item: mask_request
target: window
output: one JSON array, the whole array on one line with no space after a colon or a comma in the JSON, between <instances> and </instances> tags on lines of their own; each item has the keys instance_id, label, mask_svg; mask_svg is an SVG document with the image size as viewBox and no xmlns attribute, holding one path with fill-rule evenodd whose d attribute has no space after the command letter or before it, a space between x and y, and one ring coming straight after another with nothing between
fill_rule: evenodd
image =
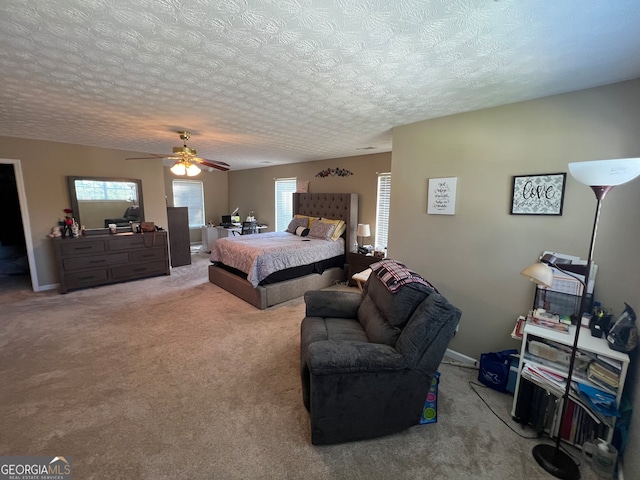
<instances>
[{"instance_id":1,"label":"window","mask_svg":"<svg viewBox=\"0 0 640 480\"><path fill-rule=\"evenodd\" d=\"M275 179L275 222L276 224L275 231L285 231L293 215L293 194L296 190L296 178Z\"/></svg>"},{"instance_id":2,"label":"window","mask_svg":"<svg viewBox=\"0 0 640 480\"><path fill-rule=\"evenodd\" d=\"M75 185L76 195L78 200L125 201L131 202L135 205L137 202L137 187L135 183L129 182L103 181L80 179L75 179Z\"/></svg>"},{"instance_id":3,"label":"window","mask_svg":"<svg viewBox=\"0 0 640 480\"><path fill-rule=\"evenodd\" d=\"M174 206L179 207L188 207L189 225L190 228L198 228L204 225L204 202L203 183L200 181L186 180L173 180L173 186Z\"/></svg>"},{"instance_id":4,"label":"window","mask_svg":"<svg viewBox=\"0 0 640 480\"><path fill-rule=\"evenodd\" d=\"M377 198L376 227L375 246L379 246L385 248L388 246L388 235L389 215L390 199L391 177L391 173L378 173Z\"/></svg>"}]
</instances>

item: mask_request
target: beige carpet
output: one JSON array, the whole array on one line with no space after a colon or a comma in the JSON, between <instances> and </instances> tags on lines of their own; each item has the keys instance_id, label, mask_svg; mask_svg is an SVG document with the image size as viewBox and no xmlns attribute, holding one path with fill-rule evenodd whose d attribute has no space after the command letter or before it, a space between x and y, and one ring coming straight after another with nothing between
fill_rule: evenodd
<instances>
[{"instance_id":1,"label":"beige carpet","mask_svg":"<svg viewBox=\"0 0 640 480\"><path fill-rule=\"evenodd\" d=\"M533 460L529 451L536 442L519 438L500 422L470 389L467 381L476 379L474 371L442 364L438 423L414 427L403 433L368 441L320 447L310 445L308 414L302 405L298 372L299 326L304 310L302 298L260 311L207 282L207 255L193 254L194 264L174 269L169 276L72 292L68 294L17 292L7 288L0 295L0 455L60 455L72 458L75 479L492 479L551 479ZM510 421L511 396L484 389L481 393L502 417ZM583 478L595 478L588 468L582 467Z\"/></svg>"}]
</instances>

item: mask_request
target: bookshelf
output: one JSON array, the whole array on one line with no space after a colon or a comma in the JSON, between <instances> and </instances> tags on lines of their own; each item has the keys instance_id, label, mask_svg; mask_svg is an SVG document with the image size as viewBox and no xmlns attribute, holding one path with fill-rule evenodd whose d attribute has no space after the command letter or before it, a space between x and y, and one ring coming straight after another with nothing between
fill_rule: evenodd
<instances>
[{"instance_id":1,"label":"bookshelf","mask_svg":"<svg viewBox=\"0 0 640 480\"><path fill-rule=\"evenodd\" d=\"M527 323L524 329L512 409L512 417L521 423L531 425L538 430L547 432L552 438L560 434L563 440L578 446L594 438L601 438L611 443L617 418L602 412L590 405L583 395L572 389L566 414L564 419L559 418L562 407L562 397L565 389L568 366L559 361L554 361L547 358L554 355L534 355L532 351L540 354L540 345L550 345L558 349L566 348L570 349L573 343L576 326L569 326L569 333L561 332ZM615 406L619 408L629 365L629 357L626 353L618 352L609 348L607 341L603 338L592 337L589 330L585 328L580 333L578 348L580 354L577 358L572 381L605 392L615 399ZM615 380L608 379L608 383L604 383L592 375L594 369L602 370L605 366L613 372L612 376Z\"/></svg>"}]
</instances>

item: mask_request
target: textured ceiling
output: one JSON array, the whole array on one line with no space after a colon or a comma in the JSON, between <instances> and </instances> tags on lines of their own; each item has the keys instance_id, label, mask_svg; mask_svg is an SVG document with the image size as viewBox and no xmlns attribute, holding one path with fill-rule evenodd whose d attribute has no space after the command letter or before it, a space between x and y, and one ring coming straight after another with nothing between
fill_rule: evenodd
<instances>
[{"instance_id":1,"label":"textured ceiling","mask_svg":"<svg viewBox=\"0 0 640 480\"><path fill-rule=\"evenodd\" d=\"M0 135L50 140L144 152L164 153L181 144L176 131L186 129L194 132L189 144L203 157L227 162L236 169L390 151L392 126L640 77L640 1L634 0L171 0L1 0L0 9Z\"/></svg>"}]
</instances>

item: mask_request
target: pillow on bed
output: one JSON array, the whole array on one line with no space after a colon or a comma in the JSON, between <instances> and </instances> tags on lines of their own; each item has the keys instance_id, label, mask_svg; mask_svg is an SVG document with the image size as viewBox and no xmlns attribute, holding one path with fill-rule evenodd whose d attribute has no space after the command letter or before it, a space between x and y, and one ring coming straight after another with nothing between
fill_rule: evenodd
<instances>
[{"instance_id":1,"label":"pillow on bed","mask_svg":"<svg viewBox=\"0 0 640 480\"><path fill-rule=\"evenodd\" d=\"M335 220L322 217L320 220L321 222L334 224L335 228L333 233L330 238L335 242L341 236L346 229L346 223L342 220Z\"/></svg>"},{"instance_id":2,"label":"pillow on bed","mask_svg":"<svg viewBox=\"0 0 640 480\"><path fill-rule=\"evenodd\" d=\"M316 221L310 228L308 236L310 237L327 240L330 240L332 234L335 229L335 225L333 224Z\"/></svg>"},{"instance_id":3,"label":"pillow on bed","mask_svg":"<svg viewBox=\"0 0 640 480\"><path fill-rule=\"evenodd\" d=\"M308 218L304 217L306 218L293 218L290 222L286 230L286 232L292 233L296 233L296 231L298 227L302 227L307 228L308 226Z\"/></svg>"},{"instance_id":4,"label":"pillow on bed","mask_svg":"<svg viewBox=\"0 0 640 480\"><path fill-rule=\"evenodd\" d=\"M308 235L309 233L309 229L303 226L298 226L295 232L296 235L304 237Z\"/></svg>"},{"instance_id":5,"label":"pillow on bed","mask_svg":"<svg viewBox=\"0 0 640 480\"><path fill-rule=\"evenodd\" d=\"M308 221L308 225L307 223L308 228L312 228L311 227L316 220L320 218L318 217L314 217L305 215L297 214L293 216L295 217L293 218L306 218Z\"/></svg>"}]
</instances>

